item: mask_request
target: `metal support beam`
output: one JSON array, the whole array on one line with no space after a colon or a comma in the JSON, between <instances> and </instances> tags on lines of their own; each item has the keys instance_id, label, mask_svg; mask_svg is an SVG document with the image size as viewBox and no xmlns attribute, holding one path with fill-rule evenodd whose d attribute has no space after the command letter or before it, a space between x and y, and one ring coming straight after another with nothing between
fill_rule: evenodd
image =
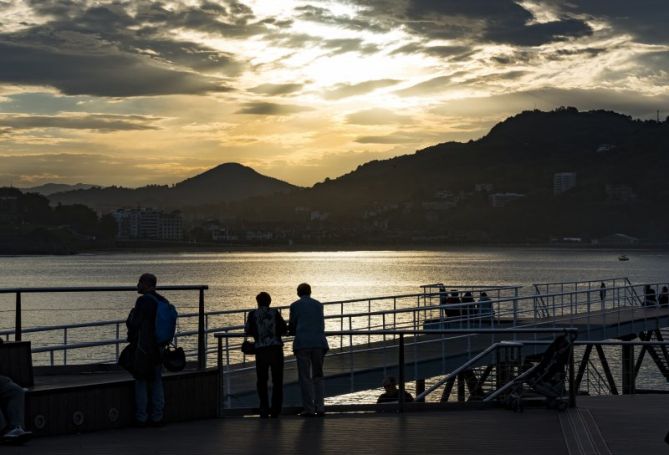
<instances>
[{"instance_id":1,"label":"metal support beam","mask_svg":"<svg viewBox=\"0 0 669 455\"><path fill-rule=\"evenodd\" d=\"M457 376L457 394L458 402L464 402L465 400L465 378L464 373L459 373Z\"/></svg>"},{"instance_id":2,"label":"metal support beam","mask_svg":"<svg viewBox=\"0 0 669 455\"><path fill-rule=\"evenodd\" d=\"M22 337L22 318L21 320L22 312L21 293L16 291L15 319L15 341L21 341Z\"/></svg>"},{"instance_id":3,"label":"metal support beam","mask_svg":"<svg viewBox=\"0 0 669 455\"><path fill-rule=\"evenodd\" d=\"M399 375L399 398L398 402L399 406L399 412L403 412L404 408L405 398L405 351L404 333L399 334L399 363L398 367Z\"/></svg>"},{"instance_id":4,"label":"metal support beam","mask_svg":"<svg viewBox=\"0 0 669 455\"><path fill-rule=\"evenodd\" d=\"M416 379L416 397L417 397L422 393L425 391L425 379ZM425 400L423 399L421 400L415 400L424 402Z\"/></svg>"},{"instance_id":5,"label":"metal support beam","mask_svg":"<svg viewBox=\"0 0 669 455\"><path fill-rule=\"evenodd\" d=\"M577 390L579 389L582 381L583 376L587 368L588 361L592 350L592 345L587 345L578 369L575 380L575 386Z\"/></svg>"},{"instance_id":6,"label":"metal support beam","mask_svg":"<svg viewBox=\"0 0 669 455\"><path fill-rule=\"evenodd\" d=\"M446 383L440 402L447 402L454 386L455 381L455 377L451 377Z\"/></svg>"},{"instance_id":7,"label":"metal support beam","mask_svg":"<svg viewBox=\"0 0 669 455\"><path fill-rule=\"evenodd\" d=\"M619 394L612 374L607 360L604 353L603 349L601 345L595 345L598 355L599 359L603 369L612 395L617 395Z\"/></svg>"},{"instance_id":8,"label":"metal support beam","mask_svg":"<svg viewBox=\"0 0 669 455\"><path fill-rule=\"evenodd\" d=\"M634 360L634 346L630 345L622 345L622 363L623 394L634 394L635 389Z\"/></svg>"},{"instance_id":9,"label":"metal support beam","mask_svg":"<svg viewBox=\"0 0 669 455\"><path fill-rule=\"evenodd\" d=\"M205 339L206 335L205 330L205 315L204 292L204 288L199 290L198 332L198 368L202 370L206 369L206 352Z\"/></svg>"}]
</instances>

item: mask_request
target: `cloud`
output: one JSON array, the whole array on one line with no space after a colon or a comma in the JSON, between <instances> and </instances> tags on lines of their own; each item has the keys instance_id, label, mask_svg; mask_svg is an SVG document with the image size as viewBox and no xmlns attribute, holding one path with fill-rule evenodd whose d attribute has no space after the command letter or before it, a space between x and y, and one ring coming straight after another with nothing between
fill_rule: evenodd
<instances>
[{"instance_id":1,"label":"cloud","mask_svg":"<svg viewBox=\"0 0 669 455\"><path fill-rule=\"evenodd\" d=\"M265 102L251 102L243 105L241 109L236 112L238 114L262 115L271 116L284 116L311 110L313 109L305 106L286 104L281 104Z\"/></svg>"},{"instance_id":2,"label":"cloud","mask_svg":"<svg viewBox=\"0 0 669 455\"><path fill-rule=\"evenodd\" d=\"M130 115L91 114L67 113L56 115L41 115L7 114L0 113L0 128L6 128L18 130L27 129L57 128L62 129L73 129L92 130L103 132L158 129L153 123L161 119L154 117Z\"/></svg>"},{"instance_id":3,"label":"cloud","mask_svg":"<svg viewBox=\"0 0 669 455\"><path fill-rule=\"evenodd\" d=\"M348 123L360 125L381 125L386 124L409 123L412 121L411 117L405 115L401 115L387 109L376 108L372 108L348 115L346 119Z\"/></svg>"},{"instance_id":4,"label":"cloud","mask_svg":"<svg viewBox=\"0 0 669 455\"><path fill-rule=\"evenodd\" d=\"M265 83L252 88L248 89L248 91L259 94L270 96L278 96L291 94L300 91L304 86L304 84L298 83L289 83L281 84Z\"/></svg>"},{"instance_id":5,"label":"cloud","mask_svg":"<svg viewBox=\"0 0 669 455\"><path fill-rule=\"evenodd\" d=\"M421 53L432 56L442 58L461 57L471 55L473 48L469 46L462 45L434 46L426 45L419 43L410 43L400 47L391 52L391 55L404 54L412 54Z\"/></svg>"},{"instance_id":6,"label":"cloud","mask_svg":"<svg viewBox=\"0 0 669 455\"><path fill-rule=\"evenodd\" d=\"M324 98L330 100L334 100L368 93L377 89L394 85L400 82L399 80L389 79L381 79L377 80L372 80L354 84L340 84L324 93Z\"/></svg>"},{"instance_id":7,"label":"cloud","mask_svg":"<svg viewBox=\"0 0 669 455\"><path fill-rule=\"evenodd\" d=\"M433 133L417 132L404 132L400 131L391 134L378 136L362 136L355 139L355 142L363 144L415 144L424 143L429 140L437 140L437 136Z\"/></svg>"},{"instance_id":8,"label":"cloud","mask_svg":"<svg viewBox=\"0 0 669 455\"><path fill-rule=\"evenodd\" d=\"M298 18L304 20L332 26L340 28L345 28L357 31L369 31L377 33L384 33L390 30L389 26L380 21L374 19L370 20L360 18L334 14L328 9L311 5L296 7L295 10L298 14Z\"/></svg>"},{"instance_id":9,"label":"cloud","mask_svg":"<svg viewBox=\"0 0 669 455\"><path fill-rule=\"evenodd\" d=\"M160 183L174 183L212 166L208 163L204 166L195 159L173 159L166 161L164 157L148 158L139 155L122 159L107 154L77 153L47 154L0 154L0 185L36 185L51 182L74 183L84 181L89 181L97 185L111 185L121 183L132 186Z\"/></svg>"},{"instance_id":10,"label":"cloud","mask_svg":"<svg viewBox=\"0 0 669 455\"><path fill-rule=\"evenodd\" d=\"M490 42L526 46L538 46L570 38L586 36L592 33L590 26L581 18L564 16L555 21L544 23L533 23L534 15L515 0L394 0L353 0L357 5L361 6L360 19L379 18L395 23L395 27L406 27L409 31L425 40L446 40Z\"/></svg>"},{"instance_id":11,"label":"cloud","mask_svg":"<svg viewBox=\"0 0 669 455\"><path fill-rule=\"evenodd\" d=\"M330 39L322 41L320 45L324 48L330 49L332 54L341 54L349 52L358 52L362 54L372 54L380 51L379 45L371 44L365 44L364 39L354 38L342 38L338 39Z\"/></svg>"},{"instance_id":12,"label":"cloud","mask_svg":"<svg viewBox=\"0 0 669 455\"><path fill-rule=\"evenodd\" d=\"M501 81L517 79L527 74L527 71L521 70L505 71L478 75L468 76L468 72L464 71L460 71L446 76L439 76L428 80L407 88L396 91L395 93L401 96L431 96L455 87L461 88L469 86L480 86Z\"/></svg>"},{"instance_id":13,"label":"cloud","mask_svg":"<svg viewBox=\"0 0 669 455\"><path fill-rule=\"evenodd\" d=\"M465 74L465 72L458 72L450 75L435 77L404 89L398 90L395 93L401 96L414 96L431 95L437 92L442 91L453 86L453 80L459 76Z\"/></svg>"},{"instance_id":14,"label":"cloud","mask_svg":"<svg viewBox=\"0 0 669 455\"><path fill-rule=\"evenodd\" d=\"M657 107L669 105L669 94L657 96L647 96L631 91L621 91L606 89L561 89L549 87L544 88L487 97L467 98L456 100L451 100L432 110L432 113L449 116L458 116L474 118L488 116L498 120L505 116L532 109L550 110L560 106L574 106L581 110L594 110L599 109L616 111L641 118L655 118Z\"/></svg>"},{"instance_id":15,"label":"cloud","mask_svg":"<svg viewBox=\"0 0 669 455\"><path fill-rule=\"evenodd\" d=\"M579 15L586 15L607 22L612 28L613 33L619 34L630 33L637 41L649 44L669 44L669 28L667 24L669 20L669 9L664 1L652 0L639 0L632 2L628 0L580 0L576 2L569 2L563 0L559 2L564 12Z\"/></svg>"},{"instance_id":16,"label":"cloud","mask_svg":"<svg viewBox=\"0 0 669 455\"><path fill-rule=\"evenodd\" d=\"M85 2L33 0L28 2L36 14L49 19L45 22L10 33L0 33L0 82L22 85L53 87L68 95L84 94L113 97L183 94L197 95L230 90L222 77L238 77L247 66L230 53L220 51L202 44L179 38L175 33L165 34L166 30L194 30L220 36L247 37L274 30L273 21L257 21L249 8L233 0L217 3L202 1L197 5L185 5L175 4L168 7L160 2L140 2L136 4L118 2L90 5Z\"/></svg>"},{"instance_id":17,"label":"cloud","mask_svg":"<svg viewBox=\"0 0 669 455\"><path fill-rule=\"evenodd\" d=\"M155 63L148 59L126 54L93 54L62 52L55 50L0 42L0 55L2 59L0 66L0 82L39 86L51 86L68 95L90 95L112 97L150 96L174 94L204 94L210 92L222 92L231 90L221 80L189 72L173 70Z\"/></svg>"}]
</instances>

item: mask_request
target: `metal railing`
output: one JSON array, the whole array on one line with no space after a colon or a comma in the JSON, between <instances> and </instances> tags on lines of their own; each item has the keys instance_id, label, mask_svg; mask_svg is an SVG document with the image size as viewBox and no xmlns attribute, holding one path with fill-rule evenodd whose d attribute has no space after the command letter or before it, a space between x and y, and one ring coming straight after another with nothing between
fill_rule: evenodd
<instances>
[{"instance_id":1,"label":"metal railing","mask_svg":"<svg viewBox=\"0 0 669 455\"><path fill-rule=\"evenodd\" d=\"M600 288L572 282L559 289L569 289L564 292L522 295L518 286L458 286L437 284L422 285L423 293L324 302L326 328L330 330L367 331L367 338L340 335L333 343L334 348L385 340L386 336L371 335L371 330L410 329L473 329L478 328L543 327L577 321L586 324L588 334L592 325L590 319L598 314L617 314L620 325L620 309L639 306L638 289L646 285L608 286L605 298L600 299ZM123 320L114 320L25 328L20 325L21 295L25 293L74 292L136 292L135 287L90 287L64 288L32 288L0 289L0 293L17 293L17 328L0 331L0 336L20 338L24 334L62 331L61 342L38 345L33 346L34 353L50 353L50 364L54 365L54 353L62 352L63 364L68 365L68 351L113 346L114 350L104 362L115 361L119 353L119 346L126 342L122 332ZM198 312L180 314L180 321L197 320L197 329L178 330L177 339L197 336L197 346L189 342L183 345L189 356L197 355L199 366L206 366L207 356L215 354L215 348L209 348L208 335L218 332L230 332L242 329L245 315L251 308L204 312L204 285L192 286L161 286L159 290L197 290L200 295ZM487 304L491 311L486 312L481 302L446 304L443 291L428 293L434 287L474 292L487 292L494 297ZM70 336L73 330L90 329L93 339L72 343ZM238 351L238 346L230 346L227 355L242 363L246 360ZM114 333L105 339L94 335L106 326L114 327ZM628 283L626 279L615 278L585 282L590 284L603 282ZM553 283L542 285L535 285L535 289L557 289ZM650 284L658 290L662 283ZM288 306L281 306L277 309L287 310ZM460 313L454 317L449 312Z\"/></svg>"},{"instance_id":2,"label":"metal railing","mask_svg":"<svg viewBox=\"0 0 669 455\"><path fill-rule=\"evenodd\" d=\"M478 329L468 330L454 329L432 330L382 330L360 331L325 331L326 338L346 336L381 336L392 337L397 343L397 358L394 367L398 373L399 398L398 403L398 410L403 412L405 403L405 385L406 369L408 365L405 354L407 347L412 346L424 345L428 343L439 343L443 344L457 338L470 338L479 335L508 336L521 334L548 335L579 332L576 328L538 328ZM248 372L251 368L243 368L238 365L233 366L226 360L224 344L229 347L229 340L246 338L246 334L242 332L227 332L214 334L217 339L218 397L218 411L219 417L225 415L226 409L230 409L230 384L232 375ZM447 378L475 365L500 346L520 346L524 344L516 342L510 343L498 342L474 355L470 349L470 359L455 370L447 374ZM575 399L576 393L574 388L573 351L570 356L571 360L569 368L569 406L575 406ZM342 355L351 355L356 351L350 350L328 353L327 357ZM422 395L423 397L438 388L441 384L432 387ZM295 358L291 357L285 360L287 364L296 362ZM438 337L431 340L421 341L419 337ZM414 342L406 342L405 337L413 337ZM364 368L371 368L368 364ZM443 337L450 334L452 337ZM355 365L351 364L352 370ZM327 367L325 372L327 377ZM336 373L341 374L341 370Z\"/></svg>"}]
</instances>

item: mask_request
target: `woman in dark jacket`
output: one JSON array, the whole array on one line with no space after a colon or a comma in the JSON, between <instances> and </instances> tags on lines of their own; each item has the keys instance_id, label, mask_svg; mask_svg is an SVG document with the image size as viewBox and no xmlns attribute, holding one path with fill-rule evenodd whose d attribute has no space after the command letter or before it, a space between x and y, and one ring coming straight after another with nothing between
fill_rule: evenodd
<instances>
[{"instance_id":1,"label":"woman in dark jacket","mask_svg":"<svg viewBox=\"0 0 669 455\"><path fill-rule=\"evenodd\" d=\"M249 312L245 327L245 332L254 338L255 342L257 382L257 388L260 404L260 416L266 419L270 415L277 418L281 412L283 396L283 365L284 361L282 335L287 334L287 325L278 310L269 308L271 301L271 296L265 292L261 292L256 297L258 308ZM271 371L273 387L271 409L269 403L268 390L269 368Z\"/></svg>"}]
</instances>

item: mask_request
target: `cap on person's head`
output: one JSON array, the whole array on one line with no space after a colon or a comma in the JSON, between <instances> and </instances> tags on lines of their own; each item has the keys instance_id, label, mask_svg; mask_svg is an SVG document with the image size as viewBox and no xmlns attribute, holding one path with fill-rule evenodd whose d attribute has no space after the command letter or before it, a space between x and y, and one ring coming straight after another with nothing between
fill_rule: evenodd
<instances>
[{"instance_id":1,"label":"cap on person's head","mask_svg":"<svg viewBox=\"0 0 669 455\"><path fill-rule=\"evenodd\" d=\"M261 292L256 296L256 300L259 306L263 306L267 307L270 305L271 301L271 296L266 292Z\"/></svg>"},{"instance_id":2,"label":"cap on person's head","mask_svg":"<svg viewBox=\"0 0 669 455\"><path fill-rule=\"evenodd\" d=\"M140 276L139 281L149 286L154 287L157 285L157 277L153 274L149 273L145 273Z\"/></svg>"},{"instance_id":3,"label":"cap on person's head","mask_svg":"<svg viewBox=\"0 0 669 455\"><path fill-rule=\"evenodd\" d=\"M480 293L480 296L483 297L487 297L487 293L484 291Z\"/></svg>"},{"instance_id":4,"label":"cap on person's head","mask_svg":"<svg viewBox=\"0 0 669 455\"><path fill-rule=\"evenodd\" d=\"M306 296L310 296L311 294L311 288L309 284L307 283L302 283L298 285L297 290L297 294L299 297Z\"/></svg>"}]
</instances>

